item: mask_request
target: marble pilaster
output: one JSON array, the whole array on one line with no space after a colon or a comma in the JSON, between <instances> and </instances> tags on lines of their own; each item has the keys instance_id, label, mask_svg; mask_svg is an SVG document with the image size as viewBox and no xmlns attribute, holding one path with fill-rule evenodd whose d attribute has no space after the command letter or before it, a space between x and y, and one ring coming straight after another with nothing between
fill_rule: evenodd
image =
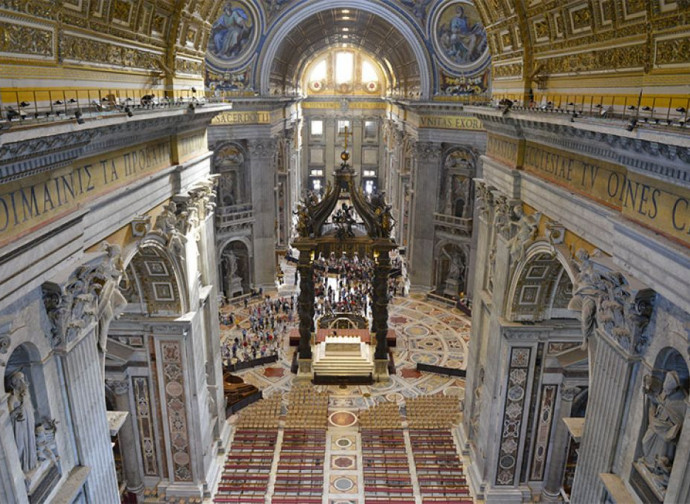
<instances>
[{"instance_id":1,"label":"marble pilaster","mask_svg":"<svg viewBox=\"0 0 690 504\"><path fill-rule=\"evenodd\" d=\"M610 472L614 454L619 442L620 434L618 419L622 417L627 401L628 390L637 360L625 355L607 337L603 337L597 332L594 365L590 364L590 392L584 429L571 497L573 504L603 502L604 494L604 486L599 475Z\"/></svg>"},{"instance_id":2,"label":"marble pilaster","mask_svg":"<svg viewBox=\"0 0 690 504\"><path fill-rule=\"evenodd\" d=\"M438 194L439 177L442 149L440 144L427 142L416 144L416 162L415 191L412 222L412 236L410 278L411 284L414 289L429 290L432 284L432 278L434 239L434 214L436 206L436 198L431 196Z\"/></svg>"},{"instance_id":3,"label":"marble pilaster","mask_svg":"<svg viewBox=\"0 0 690 504\"><path fill-rule=\"evenodd\" d=\"M83 337L67 350L58 351L62 357L67 392L71 412L77 450L80 464L92 468L85 486L87 498L91 502L119 502L119 494L104 399L104 385L95 340L94 327Z\"/></svg>"},{"instance_id":4,"label":"marble pilaster","mask_svg":"<svg viewBox=\"0 0 690 504\"><path fill-rule=\"evenodd\" d=\"M562 483L565 466L570 435L563 419L569 417L572 410L572 402L579 388L566 388L561 390L558 414L554 419L553 424L554 433L552 438L551 453L542 492L542 500L545 502L560 502L561 498L560 491Z\"/></svg>"},{"instance_id":5,"label":"marble pilaster","mask_svg":"<svg viewBox=\"0 0 690 504\"><path fill-rule=\"evenodd\" d=\"M254 240L254 255L253 262L255 286L267 288L274 286L275 270L275 233L274 229L276 209L273 187L275 182L274 169L272 161L276 142L270 139L248 140L249 162L249 168L254 220L253 228Z\"/></svg>"},{"instance_id":6,"label":"marble pilaster","mask_svg":"<svg viewBox=\"0 0 690 504\"><path fill-rule=\"evenodd\" d=\"M144 486L139 460L137 446L135 439L135 431L136 407L131 403L129 377L119 380L106 380L106 384L109 385L115 396L115 406L118 411L126 411L130 413L118 433L120 451L123 459L123 468L127 491L136 495L137 502L143 502Z\"/></svg>"}]
</instances>

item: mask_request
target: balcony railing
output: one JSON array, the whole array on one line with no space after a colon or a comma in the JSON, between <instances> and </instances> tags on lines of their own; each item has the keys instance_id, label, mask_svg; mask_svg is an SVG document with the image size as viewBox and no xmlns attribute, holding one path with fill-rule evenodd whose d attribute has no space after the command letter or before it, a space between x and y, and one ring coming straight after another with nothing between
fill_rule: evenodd
<instances>
[{"instance_id":1,"label":"balcony railing","mask_svg":"<svg viewBox=\"0 0 690 504\"><path fill-rule=\"evenodd\" d=\"M253 221L253 208L251 204L242 204L240 205L235 205L220 207L216 207L216 224L218 228L222 228L251 222Z\"/></svg>"},{"instance_id":2,"label":"balcony railing","mask_svg":"<svg viewBox=\"0 0 690 504\"><path fill-rule=\"evenodd\" d=\"M434 213L434 223L437 225L441 225L455 229L460 231L464 233L471 234L472 230L472 218L459 218L454 216L437 213Z\"/></svg>"}]
</instances>

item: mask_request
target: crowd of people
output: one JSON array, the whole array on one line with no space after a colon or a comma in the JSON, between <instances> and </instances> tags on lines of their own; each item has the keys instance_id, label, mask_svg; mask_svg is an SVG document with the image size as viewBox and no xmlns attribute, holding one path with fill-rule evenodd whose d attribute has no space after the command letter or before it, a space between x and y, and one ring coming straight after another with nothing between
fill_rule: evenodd
<instances>
[{"instance_id":1,"label":"crowd of people","mask_svg":"<svg viewBox=\"0 0 690 504\"><path fill-rule=\"evenodd\" d=\"M287 345L287 333L298 323L296 295L277 297L265 296L259 291L259 302L254 301L256 293L241 300L248 315L247 321L239 319L237 310L224 308L219 312L219 319L222 326L231 331L222 339L222 354L225 364L236 364L274 355L280 356ZM314 276L315 308L315 318L342 313L352 313L367 318L371 315L373 286L375 263L370 257L365 257L331 254L326 257L321 256L315 261ZM392 274L388 281L388 298L406 294L401 257L396 253L391 253ZM297 272L294 284L298 284Z\"/></svg>"},{"instance_id":2,"label":"crowd of people","mask_svg":"<svg viewBox=\"0 0 690 504\"><path fill-rule=\"evenodd\" d=\"M238 362L245 362L273 355L280 355L288 331L295 317L296 300L294 296L277 298L273 299L267 295L260 303L250 305L245 300L245 306L249 312L249 328L237 326L234 332L237 336L226 338L222 345L223 360L228 364L234 364ZM221 325L233 327L236 321L235 316L231 313L221 313L219 314Z\"/></svg>"},{"instance_id":3,"label":"crowd of people","mask_svg":"<svg viewBox=\"0 0 690 504\"><path fill-rule=\"evenodd\" d=\"M339 256L332 252L327 259L321 256L316 260L314 283L315 287L316 305L315 309L316 317L338 313L355 313L366 317L370 314L374 274L374 263L372 259L366 256L361 258L356 254L349 258L346 254ZM388 293L389 299L399 294L404 295L404 285L401 275L390 277L388 281ZM391 262L394 270L401 267L401 260L396 255Z\"/></svg>"}]
</instances>

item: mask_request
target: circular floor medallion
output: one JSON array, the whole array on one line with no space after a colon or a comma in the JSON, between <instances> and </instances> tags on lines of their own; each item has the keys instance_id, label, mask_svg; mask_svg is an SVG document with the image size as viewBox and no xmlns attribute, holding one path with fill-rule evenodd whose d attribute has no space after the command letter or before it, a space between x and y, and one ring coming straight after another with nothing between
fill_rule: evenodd
<instances>
[{"instance_id":1,"label":"circular floor medallion","mask_svg":"<svg viewBox=\"0 0 690 504\"><path fill-rule=\"evenodd\" d=\"M354 425L357 421L357 417L353 413L346 411L338 411L333 413L329 416L329 420L331 424L337 427L348 427Z\"/></svg>"},{"instance_id":2,"label":"circular floor medallion","mask_svg":"<svg viewBox=\"0 0 690 504\"><path fill-rule=\"evenodd\" d=\"M385 396L388 401L391 402L398 403L402 401L403 397L401 393L397 392L392 392L394 393L390 393Z\"/></svg>"},{"instance_id":3,"label":"circular floor medallion","mask_svg":"<svg viewBox=\"0 0 690 504\"><path fill-rule=\"evenodd\" d=\"M422 326L417 326L410 326L406 327L404 331L407 335L415 337L419 337L428 335L429 334L429 330Z\"/></svg>"},{"instance_id":4,"label":"circular floor medallion","mask_svg":"<svg viewBox=\"0 0 690 504\"><path fill-rule=\"evenodd\" d=\"M346 492L352 489L354 485L353 481L348 478L342 477L334 481L333 485L338 491Z\"/></svg>"},{"instance_id":5,"label":"circular floor medallion","mask_svg":"<svg viewBox=\"0 0 690 504\"><path fill-rule=\"evenodd\" d=\"M348 448L352 445L352 441L350 439L346 438L340 438L336 440L336 445L341 448Z\"/></svg>"}]
</instances>

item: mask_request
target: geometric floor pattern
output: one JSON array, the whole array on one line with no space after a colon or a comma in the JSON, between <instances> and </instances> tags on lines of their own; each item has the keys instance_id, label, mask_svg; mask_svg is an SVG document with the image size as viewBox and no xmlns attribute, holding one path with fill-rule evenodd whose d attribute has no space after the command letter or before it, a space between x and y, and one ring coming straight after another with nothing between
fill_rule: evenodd
<instances>
[{"instance_id":1,"label":"geometric floor pattern","mask_svg":"<svg viewBox=\"0 0 690 504\"><path fill-rule=\"evenodd\" d=\"M455 309L414 294L408 297L395 297L389 305L389 327L396 331L397 345L393 350L396 372L385 381L366 386L315 386L317 391L327 391L329 396L328 411L329 417L324 464L324 484L322 504L365 504L362 461L361 438L357 422L360 412L382 402L404 403L406 398L436 394L464 397L464 379L416 371L416 363L423 363L461 369L465 369L470 331L470 321L464 314ZM263 391L264 398L279 394L286 403L295 376L289 371L293 350L284 343L279 361L268 365L236 372L245 382L254 385ZM232 340L244 327L248 327L248 311L242 306L235 306L231 309L240 328L222 327L222 337ZM293 293L288 286L278 292L269 294L288 297ZM423 501L417 493L413 499L419 504ZM230 417L231 425L238 419Z\"/></svg>"},{"instance_id":2,"label":"geometric floor pattern","mask_svg":"<svg viewBox=\"0 0 690 504\"><path fill-rule=\"evenodd\" d=\"M378 402L387 401L400 402L403 398L440 393L462 396L464 389L464 379L416 371L416 363L431 364L460 369L465 369L470 331L470 320L461 312L415 294L409 297L395 297L389 305L389 328L396 330L397 346L392 349L397 372L387 380L368 386L353 386L342 389L337 386L321 387L322 391L328 389L332 408L356 411L370 407ZM283 346L282 359L270 365L236 372L247 383L253 384L263 391L265 398L277 393L286 394L291 388L294 375L289 372L293 348L289 348L286 341ZM248 312L242 305L231 309L240 328L231 329L223 326L222 337L231 339L240 334L241 327L248 327Z\"/></svg>"}]
</instances>

